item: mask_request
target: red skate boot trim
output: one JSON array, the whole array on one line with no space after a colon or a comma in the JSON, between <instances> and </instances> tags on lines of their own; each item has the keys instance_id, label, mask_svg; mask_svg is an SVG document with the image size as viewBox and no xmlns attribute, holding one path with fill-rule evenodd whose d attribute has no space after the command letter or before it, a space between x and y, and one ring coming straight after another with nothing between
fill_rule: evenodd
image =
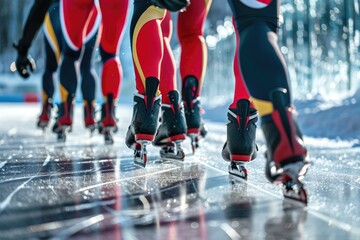
<instances>
[{"instance_id":1,"label":"red skate boot trim","mask_svg":"<svg viewBox=\"0 0 360 240\"><path fill-rule=\"evenodd\" d=\"M159 142L165 143L169 143L181 140L185 140L186 138L187 137L183 134L177 134L179 135L174 135L167 138L165 138Z\"/></svg>"},{"instance_id":2,"label":"red skate boot trim","mask_svg":"<svg viewBox=\"0 0 360 240\"><path fill-rule=\"evenodd\" d=\"M72 121L71 117L65 116L61 118L58 120L58 125L61 126L70 126L72 125Z\"/></svg>"},{"instance_id":3,"label":"red skate boot trim","mask_svg":"<svg viewBox=\"0 0 360 240\"><path fill-rule=\"evenodd\" d=\"M44 111L39 117L39 122L48 122L50 119L50 117L47 111Z\"/></svg>"},{"instance_id":4,"label":"red skate boot trim","mask_svg":"<svg viewBox=\"0 0 360 240\"><path fill-rule=\"evenodd\" d=\"M153 134L135 134L135 140L138 141L146 140L147 141L153 141L155 135Z\"/></svg>"},{"instance_id":5,"label":"red skate boot trim","mask_svg":"<svg viewBox=\"0 0 360 240\"><path fill-rule=\"evenodd\" d=\"M86 118L84 119L85 127L87 127L87 128L95 125L95 120L93 115L92 112L93 109L88 105L85 105L85 109L86 113L85 112Z\"/></svg>"},{"instance_id":6,"label":"red skate boot trim","mask_svg":"<svg viewBox=\"0 0 360 240\"><path fill-rule=\"evenodd\" d=\"M38 119L37 126L41 128L43 128L47 127L50 120L50 116L45 112L43 112L39 117Z\"/></svg>"},{"instance_id":7,"label":"red skate boot trim","mask_svg":"<svg viewBox=\"0 0 360 240\"><path fill-rule=\"evenodd\" d=\"M188 129L187 130L187 134L200 134L200 128L190 128Z\"/></svg>"},{"instance_id":8,"label":"red skate boot trim","mask_svg":"<svg viewBox=\"0 0 360 240\"><path fill-rule=\"evenodd\" d=\"M183 134L177 134L179 135L170 136L169 138L171 142L173 142L179 140L185 140L186 138L187 137Z\"/></svg>"},{"instance_id":9,"label":"red skate boot trim","mask_svg":"<svg viewBox=\"0 0 360 240\"><path fill-rule=\"evenodd\" d=\"M116 126L116 122L114 118L111 116L107 116L102 120L101 124L102 122L103 127L112 127Z\"/></svg>"},{"instance_id":10,"label":"red skate boot trim","mask_svg":"<svg viewBox=\"0 0 360 240\"><path fill-rule=\"evenodd\" d=\"M273 120L279 132L280 136L280 140L279 144L274 152L273 157L275 163L278 168L283 160L304 156L303 157L307 156L307 151L304 147L302 143L302 139L298 137L295 131L295 128L293 124L292 117L292 113L288 110L286 110L287 118L288 122L290 126L290 133L286 132L283 125L281 117L279 111L273 111L272 116Z\"/></svg>"},{"instance_id":11,"label":"red skate boot trim","mask_svg":"<svg viewBox=\"0 0 360 240\"><path fill-rule=\"evenodd\" d=\"M236 162L250 162L252 159L252 155L244 155L234 154L230 154L230 160Z\"/></svg>"}]
</instances>

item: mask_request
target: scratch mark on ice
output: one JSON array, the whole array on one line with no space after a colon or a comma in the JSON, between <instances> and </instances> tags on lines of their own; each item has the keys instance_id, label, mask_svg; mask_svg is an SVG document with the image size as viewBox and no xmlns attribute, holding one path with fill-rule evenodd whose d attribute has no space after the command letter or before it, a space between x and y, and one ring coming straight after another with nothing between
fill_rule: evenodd
<instances>
[{"instance_id":1,"label":"scratch mark on ice","mask_svg":"<svg viewBox=\"0 0 360 240\"><path fill-rule=\"evenodd\" d=\"M0 162L0 169L4 166L6 165L7 161L3 161L5 162Z\"/></svg>"},{"instance_id":2,"label":"scratch mark on ice","mask_svg":"<svg viewBox=\"0 0 360 240\"><path fill-rule=\"evenodd\" d=\"M0 203L0 213L9 205L14 195L20 190L29 182L36 177L37 177L38 174L33 176L24 182L19 186L12 192L8 195L6 199ZM44 162L42 166L46 166L50 160L50 155L47 155L47 157Z\"/></svg>"}]
</instances>

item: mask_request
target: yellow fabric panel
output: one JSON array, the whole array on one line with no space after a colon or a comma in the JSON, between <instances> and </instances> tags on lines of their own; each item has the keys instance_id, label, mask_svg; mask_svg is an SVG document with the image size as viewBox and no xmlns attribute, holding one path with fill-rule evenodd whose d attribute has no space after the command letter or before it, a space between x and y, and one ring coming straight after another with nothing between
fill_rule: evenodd
<instances>
[{"instance_id":1,"label":"yellow fabric panel","mask_svg":"<svg viewBox=\"0 0 360 240\"><path fill-rule=\"evenodd\" d=\"M50 38L49 41L51 41L51 45L55 54L57 60L59 63L60 57L60 50L58 42L55 34L54 31L50 18L49 14L47 13L45 17L44 24L45 22L45 28L47 32L47 34Z\"/></svg>"},{"instance_id":2,"label":"yellow fabric panel","mask_svg":"<svg viewBox=\"0 0 360 240\"><path fill-rule=\"evenodd\" d=\"M61 100L62 102L66 102L67 101L68 93L68 92L62 84L60 84L60 88Z\"/></svg>"},{"instance_id":3,"label":"yellow fabric panel","mask_svg":"<svg viewBox=\"0 0 360 240\"><path fill-rule=\"evenodd\" d=\"M48 97L44 90L42 92L42 99L43 103L47 101Z\"/></svg>"},{"instance_id":4,"label":"yellow fabric panel","mask_svg":"<svg viewBox=\"0 0 360 240\"><path fill-rule=\"evenodd\" d=\"M150 6L140 17L135 26L133 35L132 44L132 53L134 61L135 66L139 73L139 74L144 86L145 86L145 76L143 72L138 58L136 45L136 41L138 37L140 31L143 26L148 22L152 20L164 18L166 11L165 9L161 9L154 6ZM138 50L141 51L141 49Z\"/></svg>"},{"instance_id":5,"label":"yellow fabric panel","mask_svg":"<svg viewBox=\"0 0 360 240\"><path fill-rule=\"evenodd\" d=\"M251 97L250 100L251 101L254 103L256 109L258 110L260 117L271 114L273 111L273 106L271 102L269 101L262 100Z\"/></svg>"}]
</instances>

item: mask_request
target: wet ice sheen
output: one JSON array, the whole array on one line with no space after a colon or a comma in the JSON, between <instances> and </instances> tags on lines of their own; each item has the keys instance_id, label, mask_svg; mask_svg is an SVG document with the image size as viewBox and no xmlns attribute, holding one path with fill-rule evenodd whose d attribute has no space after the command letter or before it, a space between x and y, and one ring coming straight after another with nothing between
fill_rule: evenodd
<instances>
[{"instance_id":1,"label":"wet ice sheen","mask_svg":"<svg viewBox=\"0 0 360 240\"><path fill-rule=\"evenodd\" d=\"M1 105L2 109L12 108L8 114L0 119L0 238L11 239L31 238L92 239L188 239L360 239L360 181L359 177L360 161L359 149L343 142L341 147L336 147L336 142L328 139L320 141L307 137L310 143L310 153L314 163L304 181L309 197L309 204L305 209L283 200L280 188L267 182L264 175L264 166L265 160L261 152L256 160L248 165L249 177L247 182L228 177L227 164L220 156L223 137L227 127L222 123L212 122L208 119L209 134L195 155L191 155L190 141L186 140L182 145L187 155L184 162L159 160L159 149L149 146L149 163L145 169L135 166L132 159L132 151L125 146L124 138L131 116L131 106L119 106L119 129L113 146L105 146L101 136L95 136L90 139L82 124L82 111L80 107L75 108L75 123L74 130L68 137L66 143L56 143L56 136L49 131L44 134L34 128L39 106L33 105ZM265 149L262 135L259 131L257 139L260 151Z\"/></svg>"}]
</instances>

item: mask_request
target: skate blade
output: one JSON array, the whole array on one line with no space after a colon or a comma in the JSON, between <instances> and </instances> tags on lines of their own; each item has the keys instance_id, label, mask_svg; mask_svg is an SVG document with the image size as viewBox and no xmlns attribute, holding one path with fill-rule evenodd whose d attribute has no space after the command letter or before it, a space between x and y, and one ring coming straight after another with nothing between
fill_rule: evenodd
<instances>
[{"instance_id":1,"label":"skate blade","mask_svg":"<svg viewBox=\"0 0 360 240\"><path fill-rule=\"evenodd\" d=\"M237 163L231 162L228 168L228 170L229 174L235 177L240 178L244 180L247 180L247 171L244 165L240 163Z\"/></svg>"},{"instance_id":2,"label":"skate blade","mask_svg":"<svg viewBox=\"0 0 360 240\"><path fill-rule=\"evenodd\" d=\"M48 122L39 122L37 125L38 128L44 131L48 126Z\"/></svg>"},{"instance_id":3,"label":"skate blade","mask_svg":"<svg viewBox=\"0 0 360 240\"><path fill-rule=\"evenodd\" d=\"M283 188L283 195L286 200L290 200L287 205L283 205L288 208L294 207L293 203L297 207L299 207L306 206L308 202L306 190L301 186L295 189L294 188L294 187L289 188L285 185Z\"/></svg>"},{"instance_id":4,"label":"skate blade","mask_svg":"<svg viewBox=\"0 0 360 240\"><path fill-rule=\"evenodd\" d=\"M57 141L60 142L64 142L66 141L66 137L69 132L71 131L71 127L69 126L60 126L57 132Z\"/></svg>"},{"instance_id":5,"label":"skate blade","mask_svg":"<svg viewBox=\"0 0 360 240\"><path fill-rule=\"evenodd\" d=\"M144 168L146 167L147 161L147 153L146 146L151 143L150 141L146 140L139 140L141 141L137 141L137 143L135 147L134 154L134 162L135 164Z\"/></svg>"},{"instance_id":6,"label":"skate blade","mask_svg":"<svg viewBox=\"0 0 360 240\"><path fill-rule=\"evenodd\" d=\"M184 161L185 157L185 153L184 152L180 152L176 154L162 153L161 151L160 154L161 159L165 160L169 160L169 161L173 160Z\"/></svg>"},{"instance_id":7,"label":"skate blade","mask_svg":"<svg viewBox=\"0 0 360 240\"><path fill-rule=\"evenodd\" d=\"M162 148L160 151L160 157L165 160L178 160L183 161L185 157L185 154L182 148L181 147L181 143L183 140L184 139L180 139L175 141L174 141L167 145L162 147Z\"/></svg>"},{"instance_id":8,"label":"skate blade","mask_svg":"<svg viewBox=\"0 0 360 240\"><path fill-rule=\"evenodd\" d=\"M134 164L143 168L147 167L146 166L146 163L144 162L145 161L139 158L135 158L134 160Z\"/></svg>"},{"instance_id":9,"label":"skate blade","mask_svg":"<svg viewBox=\"0 0 360 240\"><path fill-rule=\"evenodd\" d=\"M114 131L114 127L113 126L109 126L107 127L103 127L102 130L102 135L104 135L104 140L106 145L112 145L114 142L113 135Z\"/></svg>"},{"instance_id":10,"label":"skate blade","mask_svg":"<svg viewBox=\"0 0 360 240\"><path fill-rule=\"evenodd\" d=\"M195 154L197 148L198 150L199 146L199 134L193 133L188 133L187 136L190 137L191 143L191 145L192 153Z\"/></svg>"}]
</instances>

